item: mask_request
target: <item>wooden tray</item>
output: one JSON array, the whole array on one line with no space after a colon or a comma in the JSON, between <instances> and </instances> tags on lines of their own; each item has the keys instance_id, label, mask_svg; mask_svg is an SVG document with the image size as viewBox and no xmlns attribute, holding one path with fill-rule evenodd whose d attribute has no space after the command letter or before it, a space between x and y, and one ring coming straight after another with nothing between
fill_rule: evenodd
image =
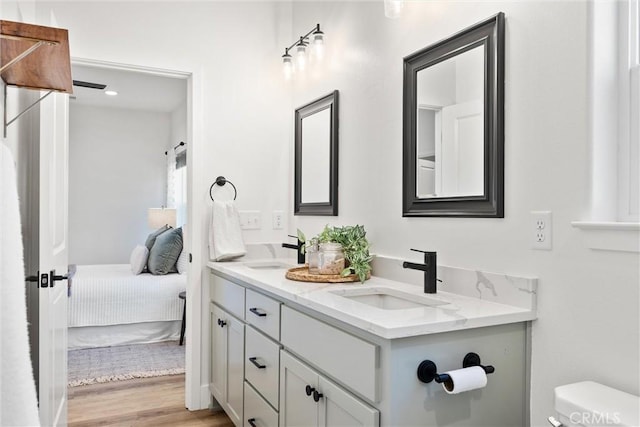
<instances>
[{"instance_id":1,"label":"wooden tray","mask_svg":"<svg viewBox=\"0 0 640 427\"><path fill-rule=\"evenodd\" d=\"M310 274L307 266L306 265L302 267L295 267L287 270L285 277L291 280L306 282L325 283L339 283L358 282L359 278L355 273L348 276L334 275L324 275ZM367 279L370 279L370 274L367 274Z\"/></svg>"}]
</instances>

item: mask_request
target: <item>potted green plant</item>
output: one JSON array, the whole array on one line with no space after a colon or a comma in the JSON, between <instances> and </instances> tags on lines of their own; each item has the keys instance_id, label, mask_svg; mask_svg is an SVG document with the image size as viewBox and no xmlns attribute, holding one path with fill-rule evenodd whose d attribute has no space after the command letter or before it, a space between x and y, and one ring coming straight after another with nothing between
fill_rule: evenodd
<instances>
[{"instance_id":1,"label":"potted green plant","mask_svg":"<svg viewBox=\"0 0 640 427\"><path fill-rule=\"evenodd\" d=\"M347 265L341 273L342 276L347 276L351 274L356 274L362 283L366 280L371 270L370 264L372 257L369 252L370 245L366 237L366 233L364 226L358 225L354 226L330 227L327 225L319 235L311 239L310 242L324 243L331 242L339 243L342 247ZM305 243L306 239L302 232L298 229L298 238Z\"/></svg>"}]
</instances>

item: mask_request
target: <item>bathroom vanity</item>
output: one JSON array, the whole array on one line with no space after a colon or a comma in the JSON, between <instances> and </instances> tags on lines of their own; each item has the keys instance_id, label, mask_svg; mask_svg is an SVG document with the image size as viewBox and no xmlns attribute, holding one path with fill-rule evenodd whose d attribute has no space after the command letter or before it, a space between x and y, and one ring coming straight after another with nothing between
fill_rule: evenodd
<instances>
[{"instance_id":1,"label":"bathroom vanity","mask_svg":"<svg viewBox=\"0 0 640 427\"><path fill-rule=\"evenodd\" d=\"M419 426L511 426L527 424L528 380L527 347L527 322L535 318L535 280L439 267L439 275L448 291L426 296L421 287L374 276L364 284L333 284L296 282L285 279L284 272L293 265L290 260L270 260L262 262L210 263L211 393L237 426ZM437 382L423 383L417 377L418 365L427 358L436 364L438 373L462 368L462 360L468 352L478 353L483 365L495 366L495 372L488 375L486 387L458 394L449 394Z\"/></svg>"}]
</instances>

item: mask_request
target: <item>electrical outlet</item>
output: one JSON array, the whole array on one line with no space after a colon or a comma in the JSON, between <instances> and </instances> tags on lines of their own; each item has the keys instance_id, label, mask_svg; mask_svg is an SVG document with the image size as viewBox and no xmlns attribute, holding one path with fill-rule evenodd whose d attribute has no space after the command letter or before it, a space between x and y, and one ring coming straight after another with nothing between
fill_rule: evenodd
<instances>
[{"instance_id":1,"label":"electrical outlet","mask_svg":"<svg viewBox=\"0 0 640 427\"><path fill-rule=\"evenodd\" d=\"M284 212L282 211L273 211L272 222L273 220L273 228L274 230L279 229L283 229L284 227L283 220L284 222Z\"/></svg>"},{"instance_id":2,"label":"electrical outlet","mask_svg":"<svg viewBox=\"0 0 640 427\"><path fill-rule=\"evenodd\" d=\"M532 211L531 214L532 248L540 250L552 250L552 228L551 211Z\"/></svg>"},{"instance_id":3,"label":"electrical outlet","mask_svg":"<svg viewBox=\"0 0 640 427\"><path fill-rule=\"evenodd\" d=\"M240 211L239 213L240 219L240 223L241 229L249 230L254 229L261 229L260 215L260 211Z\"/></svg>"}]
</instances>

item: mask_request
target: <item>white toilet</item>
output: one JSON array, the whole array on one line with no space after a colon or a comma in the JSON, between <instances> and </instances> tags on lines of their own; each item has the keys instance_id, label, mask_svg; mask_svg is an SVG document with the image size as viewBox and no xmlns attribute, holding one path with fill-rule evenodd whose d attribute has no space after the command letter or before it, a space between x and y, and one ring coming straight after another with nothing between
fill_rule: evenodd
<instances>
[{"instance_id":1,"label":"white toilet","mask_svg":"<svg viewBox=\"0 0 640 427\"><path fill-rule=\"evenodd\" d=\"M550 424L556 427L562 426L567 427L602 427L606 426L635 427L640 427L640 397L591 381L586 381L555 387L555 407L557 414L557 418L549 417Z\"/></svg>"}]
</instances>

